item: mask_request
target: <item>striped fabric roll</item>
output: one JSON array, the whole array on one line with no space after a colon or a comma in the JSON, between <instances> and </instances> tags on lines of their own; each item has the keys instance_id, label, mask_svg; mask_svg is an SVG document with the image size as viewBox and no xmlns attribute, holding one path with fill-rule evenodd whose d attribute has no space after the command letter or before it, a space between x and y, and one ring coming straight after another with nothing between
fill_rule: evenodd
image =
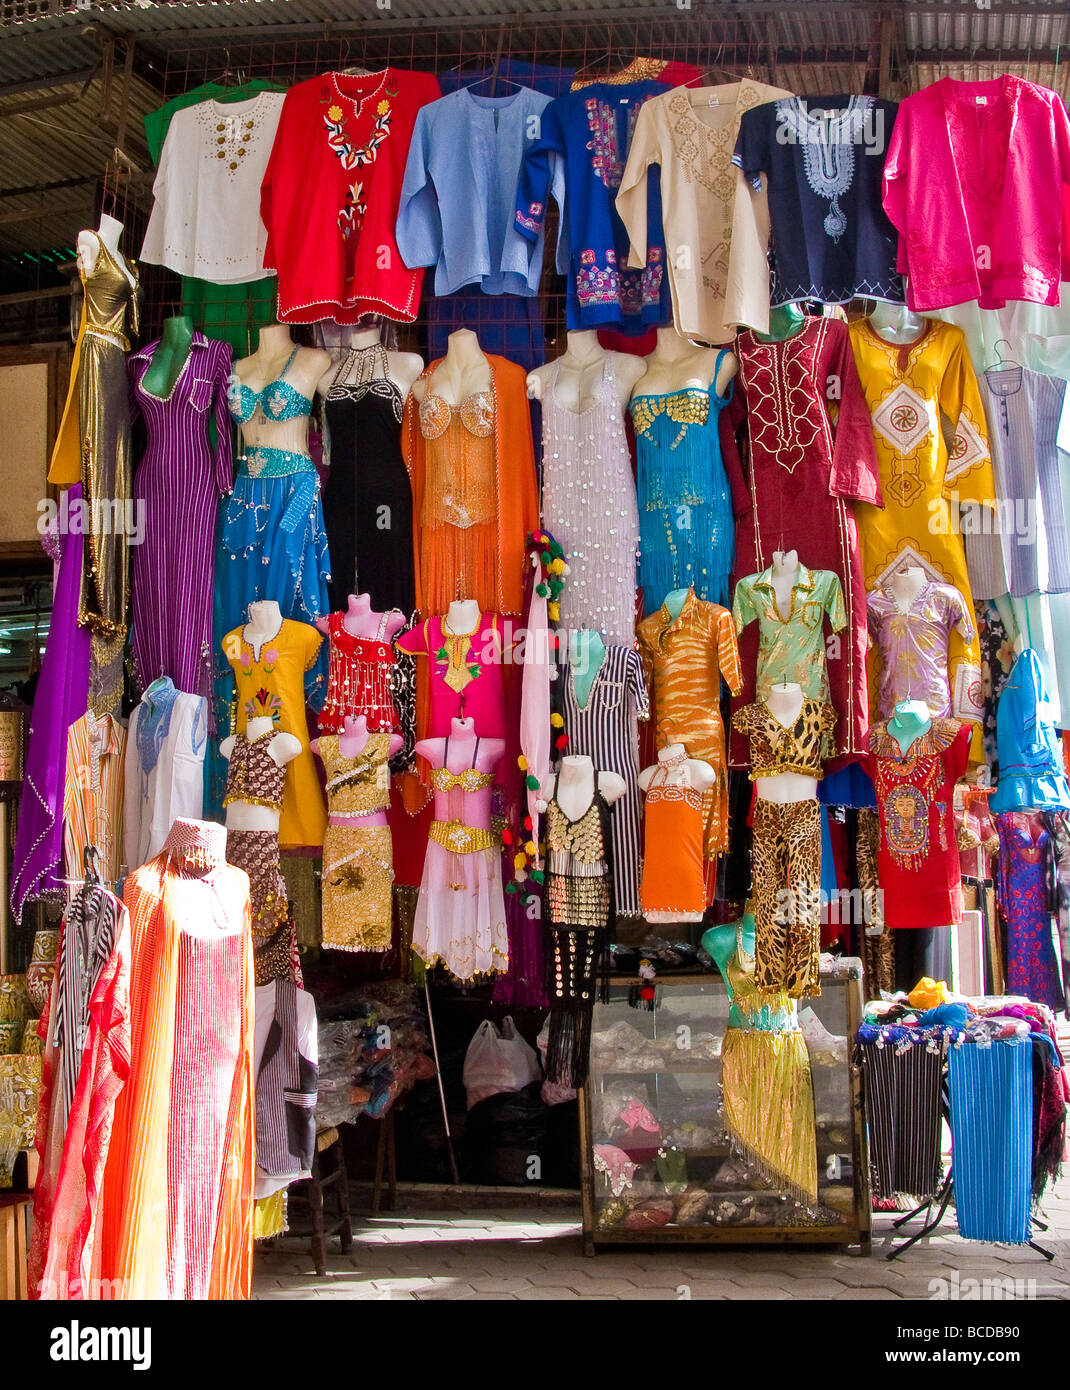
<instances>
[{"instance_id":1,"label":"striped fabric roll","mask_svg":"<svg viewBox=\"0 0 1070 1390\"><path fill-rule=\"evenodd\" d=\"M935 1195L941 1183L940 1143L940 1094L944 1049L932 1054L926 1046L911 1046L899 1054L892 1045L882 1047L869 1043L860 1046L864 1071L866 1104L869 1126L873 1195L885 1198L901 1193L920 1200Z\"/></svg>"},{"instance_id":2,"label":"striped fabric roll","mask_svg":"<svg viewBox=\"0 0 1070 1390\"><path fill-rule=\"evenodd\" d=\"M952 1167L959 1232L963 1238L1024 1245L1030 1238L1033 1115L1032 1044L1028 1038L994 1041L991 1046L965 1045L951 1050L949 1080L953 1156Z\"/></svg>"}]
</instances>

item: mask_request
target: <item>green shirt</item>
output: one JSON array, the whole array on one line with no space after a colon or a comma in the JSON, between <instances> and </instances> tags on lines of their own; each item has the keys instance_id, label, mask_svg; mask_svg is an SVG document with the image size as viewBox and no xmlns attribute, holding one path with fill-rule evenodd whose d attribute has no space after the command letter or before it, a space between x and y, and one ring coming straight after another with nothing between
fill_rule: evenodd
<instances>
[{"instance_id":1,"label":"green shirt","mask_svg":"<svg viewBox=\"0 0 1070 1390\"><path fill-rule=\"evenodd\" d=\"M748 624L758 620L760 636L756 686L758 698L766 699L772 686L778 684L798 684L804 696L826 701L830 698L826 658L824 619L827 613L832 632L837 633L846 627L847 621L840 579L834 572L824 570L812 571L801 565L792 592L790 614L785 620L777 607L771 567L761 573L744 577L736 584L732 612L737 637Z\"/></svg>"}]
</instances>

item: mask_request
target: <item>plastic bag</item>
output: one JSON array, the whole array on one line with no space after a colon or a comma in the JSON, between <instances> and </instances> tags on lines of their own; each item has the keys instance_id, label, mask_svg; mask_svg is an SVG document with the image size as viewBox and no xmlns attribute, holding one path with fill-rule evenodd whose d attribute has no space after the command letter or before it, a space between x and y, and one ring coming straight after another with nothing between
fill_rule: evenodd
<instances>
[{"instance_id":1,"label":"plastic bag","mask_svg":"<svg viewBox=\"0 0 1070 1390\"><path fill-rule=\"evenodd\" d=\"M540 1070L535 1051L517 1031L512 1016L507 1016L503 1021L500 1033L491 1019L481 1023L468 1047L463 1068L463 1080L466 1090L468 1109L494 1094L519 1091L540 1077Z\"/></svg>"}]
</instances>

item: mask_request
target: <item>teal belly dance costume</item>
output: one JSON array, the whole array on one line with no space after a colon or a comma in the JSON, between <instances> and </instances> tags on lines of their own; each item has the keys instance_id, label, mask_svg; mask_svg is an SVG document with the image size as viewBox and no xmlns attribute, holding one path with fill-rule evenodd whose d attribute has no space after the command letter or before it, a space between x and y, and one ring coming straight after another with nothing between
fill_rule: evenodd
<instances>
[{"instance_id":1,"label":"teal belly dance costume","mask_svg":"<svg viewBox=\"0 0 1070 1390\"><path fill-rule=\"evenodd\" d=\"M284 618L309 623L329 612L327 584L331 572L317 471L308 453L256 444L239 456L233 492L219 505L214 600L215 720L219 739L229 733L229 703L233 677L220 645L226 634L246 621L248 605L253 601L275 600ZM258 392L232 378L228 390L228 409L240 426L256 418L261 426L309 417L312 405L285 377L297 351L296 346L279 377ZM226 763L216 758L206 785L205 815L218 814L225 784ZM305 694L314 708L321 706L326 690L326 642L317 663L306 675Z\"/></svg>"}]
</instances>

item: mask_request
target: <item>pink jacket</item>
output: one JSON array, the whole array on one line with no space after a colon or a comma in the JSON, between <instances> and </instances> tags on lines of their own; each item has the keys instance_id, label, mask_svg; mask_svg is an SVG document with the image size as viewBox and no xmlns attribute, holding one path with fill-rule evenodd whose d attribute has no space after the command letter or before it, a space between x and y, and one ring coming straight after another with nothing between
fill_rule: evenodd
<instances>
[{"instance_id":1,"label":"pink jacket","mask_svg":"<svg viewBox=\"0 0 1070 1390\"><path fill-rule=\"evenodd\" d=\"M1070 279L1070 127L1063 101L1054 91L1006 74L990 81L968 82L944 78L901 102L890 141L883 179L883 207L899 232L898 269L908 276L907 301L910 309L925 311L977 300L981 308L1000 308L1013 299L1058 306L1061 279Z\"/></svg>"}]
</instances>

